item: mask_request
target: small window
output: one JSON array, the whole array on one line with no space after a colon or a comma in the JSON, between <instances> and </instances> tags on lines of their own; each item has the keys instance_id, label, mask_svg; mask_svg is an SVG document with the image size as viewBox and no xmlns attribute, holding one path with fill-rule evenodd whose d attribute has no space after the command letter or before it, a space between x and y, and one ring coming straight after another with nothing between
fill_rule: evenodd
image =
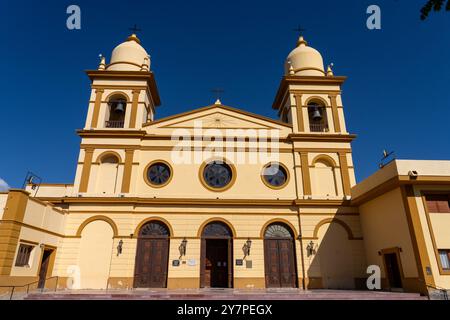
<instances>
[{"instance_id":1,"label":"small window","mask_svg":"<svg viewBox=\"0 0 450 320\"><path fill-rule=\"evenodd\" d=\"M170 231L164 223L157 221L151 221L143 226L140 230L140 236L146 236L151 237L149 236L158 237L167 237L170 235Z\"/></svg>"},{"instance_id":2,"label":"small window","mask_svg":"<svg viewBox=\"0 0 450 320\"><path fill-rule=\"evenodd\" d=\"M279 189L283 187L287 184L288 179L288 175L287 171L285 167L278 163L272 163L270 164L265 166L263 170L263 175L262 173L264 183L269 187L272 188Z\"/></svg>"},{"instance_id":3,"label":"small window","mask_svg":"<svg viewBox=\"0 0 450 320\"><path fill-rule=\"evenodd\" d=\"M292 239L293 237L289 227L288 227L282 223L274 223L270 225L266 228L265 235L264 233L265 238L288 238Z\"/></svg>"},{"instance_id":4,"label":"small window","mask_svg":"<svg viewBox=\"0 0 450 320\"><path fill-rule=\"evenodd\" d=\"M450 270L450 250L439 250L439 254L442 268L444 270Z\"/></svg>"},{"instance_id":5,"label":"small window","mask_svg":"<svg viewBox=\"0 0 450 320\"><path fill-rule=\"evenodd\" d=\"M171 176L171 169L167 163L157 161L159 162L150 163L146 171L146 180L148 184L154 187L162 187L166 185L170 182Z\"/></svg>"},{"instance_id":6,"label":"small window","mask_svg":"<svg viewBox=\"0 0 450 320\"><path fill-rule=\"evenodd\" d=\"M436 194L432 195L425 195L428 211L432 213L450 213L450 195L446 194Z\"/></svg>"},{"instance_id":7,"label":"small window","mask_svg":"<svg viewBox=\"0 0 450 320\"><path fill-rule=\"evenodd\" d=\"M101 160L101 164L102 163L117 164L119 162L117 157L114 155L108 155L104 156Z\"/></svg>"},{"instance_id":8,"label":"small window","mask_svg":"<svg viewBox=\"0 0 450 320\"><path fill-rule=\"evenodd\" d=\"M204 169L202 173L202 177L207 186L213 189L220 190L225 188L232 182L233 176L232 168L227 164L221 161L212 161L204 167Z\"/></svg>"},{"instance_id":9,"label":"small window","mask_svg":"<svg viewBox=\"0 0 450 320\"><path fill-rule=\"evenodd\" d=\"M30 245L22 244L20 244L16 260L15 266L23 267L24 266L29 266L29 263L30 255L34 247Z\"/></svg>"}]
</instances>

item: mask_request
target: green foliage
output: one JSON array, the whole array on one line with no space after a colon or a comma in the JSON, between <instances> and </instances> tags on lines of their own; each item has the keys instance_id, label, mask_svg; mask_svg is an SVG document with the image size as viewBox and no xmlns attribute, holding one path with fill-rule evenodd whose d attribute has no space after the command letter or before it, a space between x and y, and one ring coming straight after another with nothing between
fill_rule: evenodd
<instances>
[{"instance_id":1,"label":"green foliage","mask_svg":"<svg viewBox=\"0 0 450 320\"><path fill-rule=\"evenodd\" d=\"M422 7L421 12L421 20L425 20L428 16L429 14L432 10L436 11L440 11L443 7L445 3L445 9L446 11L450 11L450 0L428 0L426 4Z\"/></svg>"}]
</instances>

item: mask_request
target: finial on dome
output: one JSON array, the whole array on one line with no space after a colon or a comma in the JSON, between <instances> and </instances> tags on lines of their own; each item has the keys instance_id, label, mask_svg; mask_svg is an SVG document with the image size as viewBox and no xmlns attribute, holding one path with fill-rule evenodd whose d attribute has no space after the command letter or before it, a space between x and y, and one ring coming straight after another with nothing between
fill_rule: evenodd
<instances>
[{"instance_id":1,"label":"finial on dome","mask_svg":"<svg viewBox=\"0 0 450 320\"><path fill-rule=\"evenodd\" d=\"M215 101L215 105L221 105L222 104L219 98Z\"/></svg>"},{"instance_id":2,"label":"finial on dome","mask_svg":"<svg viewBox=\"0 0 450 320\"><path fill-rule=\"evenodd\" d=\"M332 68L334 65L332 62L329 66L328 64L327 71L326 75L329 76L334 76L334 74L332 70Z\"/></svg>"},{"instance_id":3,"label":"finial on dome","mask_svg":"<svg viewBox=\"0 0 450 320\"><path fill-rule=\"evenodd\" d=\"M290 61L286 62L289 64L289 75L295 75L295 71Z\"/></svg>"},{"instance_id":4,"label":"finial on dome","mask_svg":"<svg viewBox=\"0 0 450 320\"><path fill-rule=\"evenodd\" d=\"M100 59L100 63L98 67L98 70L105 70L106 66L105 57L101 54L99 54Z\"/></svg>"},{"instance_id":5,"label":"finial on dome","mask_svg":"<svg viewBox=\"0 0 450 320\"><path fill-rule=\"evenodd\" d=\"M134 32L133 34L132 34L128 37L126 41L134 41L139 44L141 44L141 41L140 40Z\"/></svg>"},{"instance_id":6,"label":"finial on dome","mask_svg":"<svg viewBox=\"0 0 450 320\"><path fill-rule=\"evenodd\" d=\"M297 42L297 47L302 45L307 46L307 44L308 44L306 40L305 41L303 36L300 36Z\"/></svg>"},{"instance_id":7,"label":"finial on dome","mask_svg":"<svg viewBox=\"0 0 450 320\"><path fill-rule=\"evenodd\" d=\"M141 71L149 71L149 57L150 56L146 57L145 56L144 61L141 67Z\"/></svg>"}]
</instances>

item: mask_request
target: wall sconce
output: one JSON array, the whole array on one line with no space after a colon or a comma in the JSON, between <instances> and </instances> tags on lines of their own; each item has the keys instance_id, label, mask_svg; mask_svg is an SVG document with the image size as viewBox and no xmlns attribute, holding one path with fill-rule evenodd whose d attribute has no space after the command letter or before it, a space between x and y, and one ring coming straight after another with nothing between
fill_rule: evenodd
<instances>
[{"instance_id":1,"label":"wall sconce","mask_svg":"<svg viewBox=\"0 0 450 320\"><path fill-rule=\"evenodd\" d=\"M188 242L186 238L184 238L181 243L178 249L179 249L180 254L180 258L186 255L186 251L187 243Z\"/></svg>"},{"instance_id":2,"label":"wall sconce","mask_svg":"<svg viewBox=\"0 0 450 320\"><path fill-rule=\"evenodd\" d=\"M306 249L307 253L308 258L309 257L316 253L316 250L314 249L314 245L313 241L309 241L311 242L307 245Z\"/></svg>"},{"instance_id":3,"label":"wall sconce","mask_svg":"<svg viewBox=\"0 0 450 320\"><path fill-rule=\"evenodd\" d=\"M252 242L250 238L249 238L243 246L242 251L243 249L244 257L244 258L250 255L250 251Z\"/></svg>"},{"instance_id":4,"label":"wall sconce","mask_svg":"<svg viewBox=\"0 0 450 320\"><path fill-rule=\"evenodd\" d=\"M122 255L123 240L121 239L118 244L117 249L117 255L118 257L121 253Z\"/></svg>"}]
</instances>

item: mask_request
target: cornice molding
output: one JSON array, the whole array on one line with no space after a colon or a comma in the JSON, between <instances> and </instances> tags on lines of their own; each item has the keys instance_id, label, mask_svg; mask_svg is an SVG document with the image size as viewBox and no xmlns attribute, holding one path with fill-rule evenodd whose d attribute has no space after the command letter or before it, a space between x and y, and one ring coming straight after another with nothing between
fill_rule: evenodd
<instances>
[{"instance_id":1,"label":"cornice molding","mask_svg":"<svg viewBox=\"0 0 450 320\"><path fill-rule=\"evenodd\" d=\"M137 138L141 139L146 135L146 131L138 130L113 130L115 129L107 130L97 130L99 129L89 130L81 129L76 131L79 136L83 138Z\"/></svg>"},{"instance_id":2,"label":"cornice molding","mask_svg":"<svg viewBox=\"0 0 450 320\"><path fill-rule=\"evenodd\" d=\"M149 89L154 102L155 106L161 105L161 101L153 72L149 71L122 71L100 70L85 70L86 73L92 82L97 79L116 79L118 78L123 79L146 80ZM137 86L131 86L133 88Z\"/></svg>"},{"instance_id":3,"label":"cornice molding","mask_svg":"<svg viewBox=\"0 0 450 320\"><path fill-rule=\"evenodd\" d=\"M153 198L131 197L41 197L40 200L47 201L53 203L75 203L96 204L103 203L118 204L138 206L149 205L161 205L174 206L199 205L218 206L216 207L224 206L243 207L241 206L252 207L290 207L294 206L307 207L334 207L349 206L351 201L343 200L301 199L282 199L278 200L274 199L261 199L257 200L253 199L205 199L183 198Z\"/></svg>"},{"instance_id":4,"label":"cornice molding","mask_svg":"<svg viewBox=\"0 0 450 320\"><path fill-rule=\"evenodd\" d=\"M413 179L407 175L398 175L400 176L395 176L374 187L357 197L353 198L351 202L352 206L358 206L390 191L396 188L406 185L445 185L450 187L450 176L419 176Z\"/></svg>"},{"instance_id":5,"label":"cornice molding","mask_svg":"<svg viewBox=\"0 0 450 320\"><path fill-rule=\"evenodd\" d=\"M282 105L282 101L289 86L293 84L302 85L336 85L341 86L345 81L348 77L340 76L288 76L284 76L281 80L280 84L278 89L273 103L272 108L278 110ZM308 92L308 90L294 90L300 92ZM330 90L330 93L334 91L336 90ZM326 89L324 92L328 92Z\"/></svg>"},{"instance_id":6,"label":"cornice molding","mask_svg":"<svg viewBox=\"0 0 450 320\"><path fill-rule=\"evenodd\" d=\"M357 136L358 135L352 134L314 134L302 133L300 134L298 133L288 134L287 140L294 141L315 141L338 142L352 142Z\"/></svg>"}]
</instances>

